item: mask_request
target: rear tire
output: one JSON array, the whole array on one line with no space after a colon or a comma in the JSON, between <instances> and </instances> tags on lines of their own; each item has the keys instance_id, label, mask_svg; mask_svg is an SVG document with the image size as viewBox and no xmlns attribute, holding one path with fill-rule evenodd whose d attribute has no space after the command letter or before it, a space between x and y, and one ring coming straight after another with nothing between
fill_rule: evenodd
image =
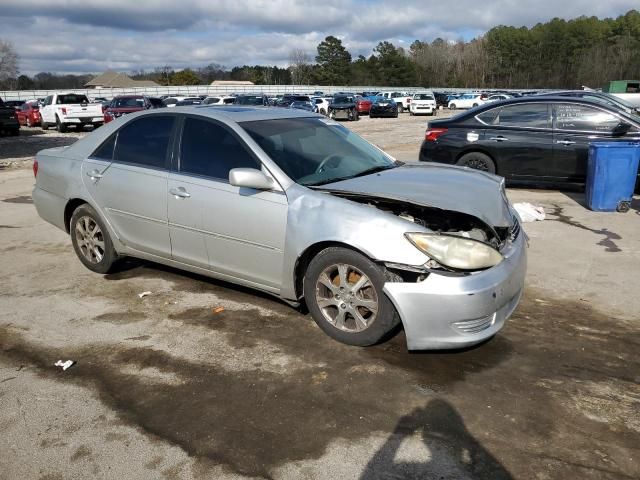
<instances>
[{"instance_id":1,"label":"rear tire","mask_svg":"<svg viewBox=\"0 0 640 480\"><path fill-rule=\"evenodd\" d=\"M496 173L496 166L494 161L487 155L481 152L469 152L460 158L457 163L458 166L463 166L474 169L494 174Z\"/></svg>"},{"instance_id":2,"label":"rear tire","mask_svg":"<svg viewBox=\"0 0 640 480\"><path fill-rule=\"evenodd\" d=\"M105 274L110 272L118 258L106 226L99 216L91 206L87 204L83 204L76 209L71 217L70 226L70 233L73 246L76 254L85 267L96 273Z\"/></svg>"},{"instance_id":3,"label":"rear tire","mask_svg":"<svg viewBox=\"0 0 640 480\"><path fill-rule=\"evenodd\" d=\"M60 121L59 117L56 116L56 127L58 132L61 133L65 133L67 130L67 126L63 123Z\"/></svg>"},{"instance_id":4,"label":"rear tire","mask_svg":"<svg viewBox=\"0 0 640 480\"><path fill-rule=\"evenodd\" d=\"M373 345L388 336L400 324L400 318L393 304L383 292L384 283L388 281L402 281L399 277L391 274L360 253L341 247L330 247L320 252L310 263L305 274L303 287L306 304L314 320L325 333L337 341L350 345L363 346Z\"/></svg>"},{"instance_id":5,"label":"rear tire","mask_svg":"<svg viewBox=\"0 0 640 480\"><path fill-rule=\"evenodd\" d=\"M400 114L404 112L404 108L402 104L399 104L397 108L397 112Z\"/></svg>"},{"instance_id":6,"label":"rear tire","mask_svg":"<svg viewBox=\"0 0 640 480\"><path fill-rule=\"evenodd\" d=\"M43 121L42 120L41 125L42 130L48 130L49 128L49 124Z\"/></svg>"},{"instance_id":7,"label":"rear tire","mask_svg":"<svg viewBox=\"0 0 640 480\"><path fill-rule=\"evenodd\" d=\"M449 107L450 110L456 110L457 106L456 108L456 104L451 104Z\"/></svg>"}]
</instances>

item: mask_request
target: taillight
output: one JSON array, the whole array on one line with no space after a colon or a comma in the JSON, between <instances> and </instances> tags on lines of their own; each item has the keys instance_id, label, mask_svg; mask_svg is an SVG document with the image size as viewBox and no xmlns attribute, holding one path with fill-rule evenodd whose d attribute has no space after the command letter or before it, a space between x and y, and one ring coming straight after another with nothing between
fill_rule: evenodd
<instances>
[{"instance_id":1,"label":"taillight","mask_svg":"<svg viewBox=\"0 0 640 480\"><path fill-rule=\"evenodd\" d=\"M34 177L37 177L38 169L38 161L34 159L33 168Z\"/></svg>"},{"instance_id":2,"label":"taillight","mask_svg":"<svg viewBox=\"0 0 640 480\"><path fill-rule=\"evenodd\" d=\"M407 103L411 103L411 98L408 98L407 101Z\"/></svg>"},{"instance_id":3,"label":"taillight","mask_svg":"<svg viewBox=\"0 0 640 480\"><path fill-rule=\"evenodd\" d=\"M61 111L64 116L65 114L66 116L67 112L66 108L62 107L64 108L61 108Z\"/></svg>"},{"instance_id":4,"label":"taillight","mask_svg":"<svg viewBox=\"0 0 640 480\"><path fill-rule=\"evenodd\" d=\"M425 136L425 140L428 141L435 141L442 135L448 131L448 129L446 128L431 128L426 130Z\"/></svg>"}]
</instances>

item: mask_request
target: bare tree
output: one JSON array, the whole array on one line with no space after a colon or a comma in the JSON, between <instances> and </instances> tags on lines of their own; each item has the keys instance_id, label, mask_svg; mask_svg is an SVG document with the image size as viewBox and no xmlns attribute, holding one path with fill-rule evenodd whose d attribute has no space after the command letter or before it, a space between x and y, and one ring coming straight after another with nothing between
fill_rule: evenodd
<instances>
[{"instance_id":1,"label":"bare tree","mask_svg":"<svg viewBox=\"0 0 640 480\"><path fill-rule=\"evenodd\" d=\"M7 41L0 40L0 82L5 82L8 80L17 78L18 73L18 56L12 44Z\"/></svg>"},{"instance_id":2,"label":"bare tree","mask_svg":"<svg viewBox=\"0 0 640 480\"><path fill-rule=\"evenodd\" d=\"M311 74L310 56L302 49L292 49L289 55L289 62L292 80L292 83L301 85L309 83Z\"/></svg>"}]
</instances>

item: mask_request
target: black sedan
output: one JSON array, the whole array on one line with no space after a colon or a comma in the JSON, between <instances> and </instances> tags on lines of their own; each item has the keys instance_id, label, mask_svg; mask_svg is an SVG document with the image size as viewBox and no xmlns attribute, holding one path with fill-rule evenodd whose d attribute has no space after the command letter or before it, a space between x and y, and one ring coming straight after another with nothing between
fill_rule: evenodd
<instances>
[{"instance_id":1,"label":"black sedan","mask_svg":"<svg viewBox=\"0 0 640 480\"><path fill-rule=\"evenodd\" d=\"M586 178L589 143L597 140L616 141L640 141L640 119L614 107L586 99L556 96L534 96L489 103L449 118L429 122L420 153L420 160L465 166L498 174L513 182L585 183Z\"/></svg>"},{"instance_id":2,"label":"black sedan","mask_svg":"<svg viewBox=\"0 0 640 480\"><path fill-rule=\"evenodd\" d=\"M370 118L383 117L391 117L398 118L398 107L396 103L393 99L389 99L380 97L376 97L371 106L369 114Z\"/></svg>"},{"instance_id":3,"label":"black sedan","mask_svg":"<svg viewBox=\"0 0 640 480\"><path fill-rule=\"evenodd\" d=\"M333 99L328 108L328 116L333 119L343 119L357 121L359 118L355 96L336 94Z\"/></svg>"}]
</instances>

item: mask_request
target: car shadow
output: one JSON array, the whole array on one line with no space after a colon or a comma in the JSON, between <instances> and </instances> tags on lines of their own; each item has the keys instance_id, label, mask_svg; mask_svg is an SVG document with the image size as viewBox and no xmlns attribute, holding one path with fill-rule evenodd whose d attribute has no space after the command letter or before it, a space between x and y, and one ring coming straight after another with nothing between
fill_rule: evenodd
<instances>
[{"instance_id":1,"label":"car shadow","mask_svg":"<svg viewBox=\"0 0 640 480\"><path fill-rule=\"evenodd\" d=\"M483 478L495 480L508 480L514 478L507 470L467 429L461 416L451 404L442 399L434 399L425 406L416 409L399 420L394 430L383 445L369 461L360 476L360 480L371 480L396 478L413 479L466 478ZM403 448L410 450L412 460L403 459ZM420 451L423 459L413 460ZM422 443L423 449L418 442Z\"/></svg>"}]
</instances>

